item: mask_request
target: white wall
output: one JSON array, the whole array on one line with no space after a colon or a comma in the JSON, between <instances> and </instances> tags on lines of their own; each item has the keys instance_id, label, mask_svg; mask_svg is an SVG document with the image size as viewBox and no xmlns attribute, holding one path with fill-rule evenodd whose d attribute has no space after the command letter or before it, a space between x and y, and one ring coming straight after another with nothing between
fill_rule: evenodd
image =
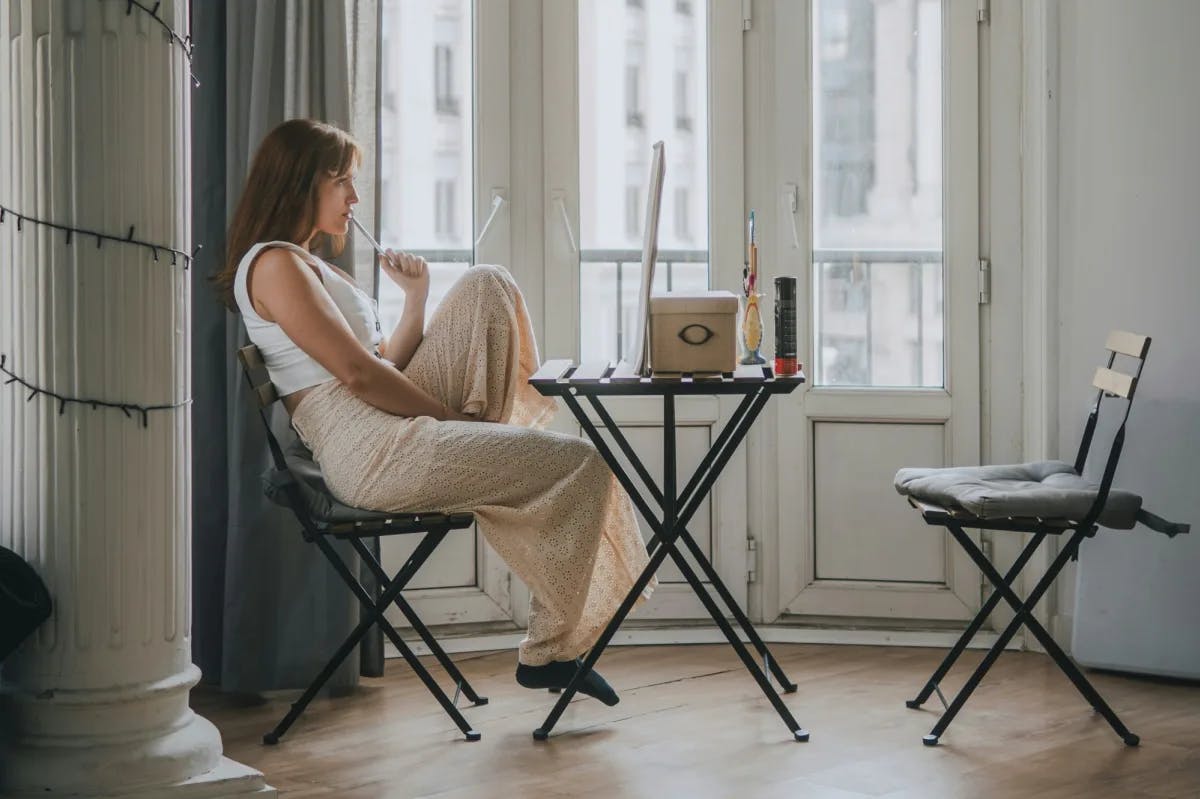
<instances>
[{"instance_id":1,"label":"white wall","mask_svg":"<svg viewBox=\"0 0 1200 799\"><path fill-rule=\"evenodd\" d=\"M1200 319L1200 92L1200 4L1192 0L1063 0L1059 24L1058 249L1057 253L1059 342L1059 456L1072 459L1092 396L1088 388L1108 330L1119 327L1155 338L1130 419L1125 450L1114 485L1142 493L1147 508L1170 519L1200 525ZM1126 640L1124 658L1153 671L1189 657L1192 669L1200 671L1200 628L1194 620L1200 601L1200 533L1171 540L1140 527L1129 533L1106 532L1082 547L1081 568L1094 583L1083 584L1085 601L1106 604L1104 624L1114 640ZM1059 611L1070 614L1074 605L1073 580L1066 576Z\"/></svg>"}]
</instances>

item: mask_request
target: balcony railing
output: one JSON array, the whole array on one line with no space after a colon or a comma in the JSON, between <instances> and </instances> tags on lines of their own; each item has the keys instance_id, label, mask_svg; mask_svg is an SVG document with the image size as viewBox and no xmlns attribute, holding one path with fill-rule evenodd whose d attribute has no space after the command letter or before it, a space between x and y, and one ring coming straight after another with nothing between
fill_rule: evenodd
<instances>
[{"instance_id":1,"label":"balcony railing","mask_svg":"<svg viewBox=\"0 0 1200 799\"><path fill-rule=\"evenodd\" d=\"M580 269L593 268L610 264L615 266L615 296L617 300L611 310L615 315L616 352L619 358L624 350L624 341L626 334L626 319L631 320L636 311L637 291L636 286L640 286L640 277L632 292L626 289L627 279L625 273L627 266L633 265L640 271L642 256L641 249L594 249L580 251ZM674 288L676 266L682 264L707 264L709 260L709 250L663 250L658 250L655 263L656 275L665 270L666 288L668 292Z\"/></svg>"},{"instance_id":2,"label":"balcony railing","mask_svg":"<svg viewBox=\"0 0 1200 799\"><path fill-rule=\"evenodd\" d=\"M944 253L939 250L814 249L812 261L816 281L815 382L822 385L918 387L932 387L944 385L944 322L940 286ZM938 301L931 306L926 303L926 291ZM880 292L879 308L871 295Z\"/></svg>"},{"instance_id":3,"label":"balcony railing","mask_svg":"<svg viewBox=\"0 0 1200 799\"><path fill-rule=\"evenodd\" d=\"M639 288L642 253L640 249L591 249L580 251L580 270L594 270L606 266L613 267L615 283L605 283L614 289L611 296L606 289L604 301L613 303L611 308L605 307L603 313L611 313L613 323L606 333L615 333L615 352L620 356L635 313ZM663 275L667 291L673 290L678 282L678 268L684 265L707 265L709 258L708 250L683 250L663 249L658 251L656 259L656 286ZM423 258L436 270L441 266L452 267L472 264L475 253L470 249L420 249L408 251ZM382 315L392 322L399 318L399 308L390 308L388 296L394 293L389 289L380 293L383 302ZM431 309L439 303L442 297L435 278L429 300ZM442 292L450 287L450 277L442 285ZM707 269L704 280L707 286Z\"/></svg>"},{"instance_id":4,"label":"balcony railing","mask_svg":"<svg viewBox=\"0 0 1200 799\"><path fill-rule=\"evenodd\" d=\"M889 250L819 249L812 252L817 294L812 312L816 315L817 339L814 356L821 384L861 386L882 385L921 387L943 385L943 371L942 252L937 250ZM580 253L581 289L601 292L580 298L589 305L592 326L585 341L584 358L622 353L636 313L642 253L640 249L585 249ZM706 265L710 259L708 250L658 250L655 285L672 290L680 286L707 287L708 269L679 277L682 267ZM453 282L453 271L474 262L472 249L425 249L410 251L426 259L436 271L430 299L432 309ZM858 291L852 307L831 308L827 291ZM871 296L873 291L883 292L892 311L879 315ZM862 266L855 277L830 274L830 267ZM398 320L400 306L383 308L384 315ZM390 289L380 293L386 307L397 294ZM911 350L884 353L904 342ZM907 280L896 282L901 272L907 269ZM591 289L586 286L589 274L592 278Z\"/></svg>"}]
</instances>

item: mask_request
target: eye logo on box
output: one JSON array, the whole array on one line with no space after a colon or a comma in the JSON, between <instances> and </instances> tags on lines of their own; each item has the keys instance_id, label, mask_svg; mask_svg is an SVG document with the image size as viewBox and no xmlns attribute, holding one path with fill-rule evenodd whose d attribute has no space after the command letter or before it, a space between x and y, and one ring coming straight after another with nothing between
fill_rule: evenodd
<instances>
[{"instance_id":1,"label":"eye logo on box","mask_svg":"<svg viewBox=\"0 0 1200 799\"><path fill-rule=\"evenodd\" d=\"M694 323L688 325L681 329L677 335L682 340L689 345L698 346L702 345L715 336L714 330L702 324Z\"/></svg>"}]
</instances>

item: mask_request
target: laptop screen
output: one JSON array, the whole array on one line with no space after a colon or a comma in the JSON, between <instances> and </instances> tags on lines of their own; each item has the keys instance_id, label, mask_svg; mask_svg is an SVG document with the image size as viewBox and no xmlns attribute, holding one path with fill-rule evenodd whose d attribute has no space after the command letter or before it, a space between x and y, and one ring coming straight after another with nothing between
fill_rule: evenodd
<instances>
[{"instance_id":1,"label":"laptop screen","mask_svg":"<svg viewBox=\"0 0 1200 799\"><path fill-rule=\"evenodd\" d=\"M647 336L649 317L649 304L657 252L657 237L665 169L664 146L662 140L654 143L647 195L646 216L642 257L642 271L637 313L634 322L634 329L625 352L621 353L622 359L634 365L635 372L645 375L650 373Z\"/></svg>"}]
</instances>

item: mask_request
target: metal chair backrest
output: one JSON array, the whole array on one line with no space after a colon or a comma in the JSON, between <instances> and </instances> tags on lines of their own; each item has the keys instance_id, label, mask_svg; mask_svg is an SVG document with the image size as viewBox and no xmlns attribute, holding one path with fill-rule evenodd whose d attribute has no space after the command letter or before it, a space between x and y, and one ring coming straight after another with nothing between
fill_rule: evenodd
<instances>
[{"instance_id":1,"label":"metal chair backrest","mask_svg":"<svg viewBox=\"0 0 1200 799\"><path fill-rule=\"evenodd\" d=\"M314 540L319 534L307 501L297 479L290 470L282 448L271 427L267 410L280 399L278 392L268 375L264 359L256 345L250 344L239 349L238 358L251 391L257 402L259 415L261 419L276 471L287 477L282 487L291 509L302 525L304 538L309 541Z\"/></svg>"},{"instance_id":2,"label":"metal chair backrest","mask_svg":"<svg viewBox=\"0 0 1200 799\"><path fill-rule=\"evenodd\" d=\"M1096 370L1092 385L1099 390L1095 401L1089 413L1074 465L1076 473L1083 474L1095 432L1102 402L1108 398L1121 398L1126 400L1124 412L1120 425L1113 439L1105 466L1097 498L1088 514L1080 523L1081 528L1093 525L1100 515L1106 503L1125 438L1125 429L1134 396L1151 343L1152 338L1123 331L1111 331L1104 345L1109 354L1107 364ZM1131 375L1113 368L1117 354L1136 360L1136 369Z\"/></svg>"},{"instance_id":3,"label":"metal chair backrest","mask_svg":"<svg viewBox=\"0 0 1200 799\"><path fill-rule=\"evenodd\" d=\"M268 374L264 360L257 346L250 344L238 349L238 358L251 391L257 402L259 414L261 418L276 468L280 470L287 470L288 466L281 447L271 428L267 410L279 399L279 394Z\"/></svg>"}]
</instances>

